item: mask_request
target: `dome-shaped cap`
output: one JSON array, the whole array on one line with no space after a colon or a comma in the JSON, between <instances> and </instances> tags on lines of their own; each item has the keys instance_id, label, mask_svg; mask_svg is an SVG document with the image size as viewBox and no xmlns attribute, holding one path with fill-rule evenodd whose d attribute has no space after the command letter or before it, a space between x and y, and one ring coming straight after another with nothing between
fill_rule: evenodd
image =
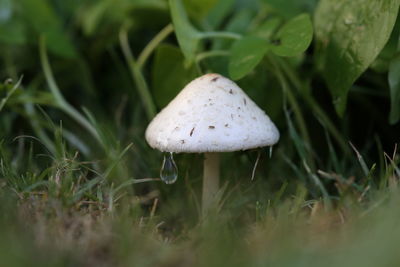
<instances>
[{"instance_id":1,"label":"dome-shaped cap","mask_svg":"<svg viewBox=\"0 0 400 267\"><path fill-rule=\"evenodd\" d=\"M279 133L276 127L266 114L232 81L218 74L206 74L190 82L150 123L146 131L146 139L150 146L164 152L185 152L192 153L215 152L225 152L243 150L273 145L279 140Z\"/></svg>"}]
</instances>

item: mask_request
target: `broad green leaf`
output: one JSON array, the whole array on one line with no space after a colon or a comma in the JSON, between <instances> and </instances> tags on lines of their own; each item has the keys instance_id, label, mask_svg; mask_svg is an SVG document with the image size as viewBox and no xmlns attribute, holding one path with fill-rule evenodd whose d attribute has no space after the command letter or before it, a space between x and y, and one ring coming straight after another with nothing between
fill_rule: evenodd
<instances>
[{"instance_id":1,"label":"broad green leaf","mask_svg":"<svg viewBox=\"0 0 400 267\"><path fill-rule=\"evenodd\" d=\"M86 35L92 35L96 30L101 20L108 9L112 7L112 2L109 0L104 0L95 3L85 12L85 16L83 18L83 24L82 22L83 29Z\"/></svg>"},{"instance_id":2,"label":"broad green leaf","mask_svg":"<svg viewBox=\"0 0 400 267\"><path fill-rule=\"evenodd\" d=\"M352 85L356 80L370 65L376 58L387 42L394 26L398 12L400 0L387 0L383 1L371 0L321 0L317 8L314 22L317 41L317 51L316 56L318 67L321 69L328 86L333 97L336 110L339 115L343 115L346 107L347 97L348 92Z\"/></svg>"},{"instance_id":3,"label":"broad green leaf","mask_svg":"<svg viewBox=\"0 0 400 267\"><path fill-rule=\"evenodd\" d=\"M282 22L282 20L278 17L274 16L274 17L269 18L261 24L256 28L255 27L254 31L250 34L266 40L270 40L271 38L275 33L277 29L280 25Z\"/></svg>"},{"instance_id":4,"label":"broad green leaf","mask_svg":"<svg viewBox=\"0 0 400 267\"><path fill-rule=\"evenodd\" d=\"M201 33L191 25L181 0L170 0L170 10L176 36L179 44L185 57L189 61L194 61L195 53L197 49L199 41L201 37Z\"/></svg>"},{"instance_id":5,"label":"broad green leaf","mask_svg":"<svg viewBox=\"0 0 400 267\"><path fill-rule=\"evenodd\" d=\"M398 122L400 118L400 56L398 56L392 60L390 65L389 68L388 79L390 88L391 104L391 108L389 117L389 121L392 125Z\"/></svg>"},{"instance_id":6,"label":"broad green leaf","mask_svg":"<svg viewBox=\"0 0 400 267\"><path fill-rule=\"evenodd\" d=\"M167 10L167 2L163 0L119 0L117 5L115 0L100 0L94 2L84 10L84 16L82 16L82 24L85 35L97 35L99 30L103 30L109 27L118 27L128 20L133 22L136 26L137 22L144 23L147 27L149 22L153 22L160 18L150 17L144 11ZM139 12L136 14L133 12Z\"/></svg>"},{"instance_id":7,"label":"broad green leaf","mask_svg":"<svg viewBox=\"0 0 400 267\"><path fill-rule=\"evenodd\" d=\"M243 77L254 69L262 59L267 51L268 50L268 46L266 41L260 38L249 36L241 39L236 42L232 47L230 53L229 72L231 79L237 80Z\"/></svg>"},{"instance_id":8,"label":"broad green leaf","mask_svg":"<svg viewBox=\"0 0 400 267\"><path fill-rule=\"evenodd\" d=\"M390 37L384 48L381 51L375 60L370 64L369 68L376 72L381 73L387 73L389 69L389 64L390 66L391 62L396 55L398 51L398 47L400 31L400 19L398 18L393 29Z\"/></svg>"},{"instance_id":9,"label":"broad green leaf","mask_svg":"<svg viewBox=\"0 0 400 267\"><path fill-rule=\"evenodd\" d=\"M190 16L195 18L200 19L206 16L209 11L217 4L218 0L200 0L202 1L196 0L183 0L185 6L188 14L190 14Z\"/></svg>"},{"instance_id":10,"label":"broad green leaf","mask_svg":"<svg viewBox=\"0 0 400 267\"><path fill-rule=\"evenodd\" d=\"M1 43L12 44L10 45L15 44L20 45L25 43L26 41L25 29L24 24L17 20L12 20L6 23L0 23L0 41Z\"/></svg>"},{"instance_id":11,"label":"broad green leaf","mask_svg":"<svg viewBox=\"0 0 400 267\"><path fill-rule=\"evenodd\" d=\"M266 3L273 8L278 13L282 16L286 18L291 18L297 15L305 12L309 12L312 13L318 1L319 0L283 0L285 1L279 0L264 0L265 4Z\"/></svg>"},{"instance_id":12,"label":"broad green leaf","mask_svg":"<svg viewBox=\"0 0 400 267\"><path fill-rule=\"evenodd\" d=\"M54 12L47 0L20 0L20 4L23 6L24 16L37 33L45 36L48 49L54 53L58 54L58 55L71 58L76 56L76 52L74 47L72 43L68 37L62 26L59 18Z\"/></svg>"},{"instance_id":13,"label":"broad green leaf","mask_svg":"<svg viewBox=\"0 0 400 267\"><path fill-rule=\"evenodd\" d=\"M292 19L282 26L283 27L279 30L274 38L274 44L271 48L272 52L280 56L285 56L290 57L298 55L304 52L308 48L311 43L313 35L313 28L311 20L309 14L302 14Z\"/></svg>"},{"instance_id":14,"label":"broad green leaf","mask_svg":"<svg viewBox=\"0 0 400 267\"><path fill-rule=\"evenodd\" d=\"M246 33L251 22L254 18L254 13L249 10L245 9L244 9L237 12L235 12L227 23L224 30L230 32L232 32L244 34ZM224 50L229 49L232 45L232 40L220 38L217 38L213 40L213 42L212 49L215 50L219 49L220 50Z\"/></svg>"},{"instance_id":15,"label":"broad green leaf","mask_svg":"<svg viewBox=\"0 0 400 267\"><path fill-rule=\"evenodd\" d=\"M174 46L163 44L157 48L153 65L152 76L152 92L156 103L159 108L162 108L168 104L188 82L195 78L196 74L194 67L185 67L184 61L184 57L180 49Z\"/></svg>"},{"instance_id":16,"label":"broad green leaf","mask_svg":"<svg viewBox=\"0 0 400 267\"><path fill-rule=\"evenodd\" d=\"M283 106L283 92L273 73L268 69L270 68L269 64L258 64L255 69L243 78L237 82L240 87L246 89L246 94L248 94L250 98L254 100L258 106L265 110L268 115L272 120L277 119L280 114L282 114Z\"/></svg>"},{"instance_id":17,"label":"broad green leaf","mask_svg":"<svg viewBox=\"0 0 400 267\"><path fill-rule=\"evenodd\" d=\"M205 20L205 24L211 29L215 29L221 24L224 19L232 9L233 9L235 0L225 0L221 1L218 1L215 6L211 9L207 16Z\"/></svg>"}]
</instances>

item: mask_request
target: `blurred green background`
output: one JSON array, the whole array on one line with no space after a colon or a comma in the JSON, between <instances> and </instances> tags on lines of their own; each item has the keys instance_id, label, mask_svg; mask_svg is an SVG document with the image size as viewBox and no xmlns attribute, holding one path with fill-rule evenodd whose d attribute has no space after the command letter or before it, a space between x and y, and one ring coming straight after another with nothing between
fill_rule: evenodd
<instances>
[{"instance_id":1,"label":"blurred green background","mask_svg":"<svg viewBox=\"0 0 400 267\"><path fill-rule=\"evenodd\" d=\"M398 21L399 0L105 0L0 0L0 213L0 266L13 266L186 266L399 266L400 260L396 248L400 240L398 179L400 174L397 144L400 140L400 59L398 51L400 28ZM234 80L271 118L280 130L281 138L270 157L268 148L222 154L220 210L207 223L201 222L200 210L202 166L200 154L176 154L175 158L179 171L178 181L172 185L163 184L158 177L163 155L149 147L144 140L144 132L152 117L159 111L193 78L209 72L216 72Z\"/></svg>"}]
</instances>

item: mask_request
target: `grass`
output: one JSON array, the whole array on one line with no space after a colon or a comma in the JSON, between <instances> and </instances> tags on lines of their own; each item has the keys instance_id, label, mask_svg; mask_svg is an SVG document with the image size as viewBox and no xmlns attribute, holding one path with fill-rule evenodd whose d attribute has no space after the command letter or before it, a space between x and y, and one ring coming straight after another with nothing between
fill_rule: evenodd
<instances>
[{"instance_id":1,"label":"grass","mask_svg":"<svg viewBox=\"0 0 400 267\"><path fill-rule=\"evenodd\" d=\"M3 183L1 191L2 202L1 223L1 251L2 261L5 266L22 266L28 263L49 266L94 266L265 266L395 266L400 260L397 251L397 245L399 241L399 214L396 210L400 202L397 185L393 184L384 190L362 195L356 193L349 186L335 208L327 210L322 201L306 199L306 189L301 187L290 198L265 200L267 204L262 204L251 207L235 207L236 197L232 197L222 211L205 225L194 224L191 215L178 210L179 216L171 219L171 213L164 215L157 210L167 205L166 201L153 199L150 205L145 205L148 199L131 197L116 202L121 205L112 211L107 203L87 197L70 205L63 203L62 197L42 189L29 192L16 194ZM79 187L86 188L87 184L75 184L71 188ZM185 204L177 205L176 209L184 208ZM77 195L71 194L72 199Z\"/></svg>"},{"instance_id":2,"label":"grass","mask_svg":"<svg viewBox=\"0 0 400 267\"><path fill-rule=\"evenodd\" d=\"M358 165L354 172L358 177L347 177L342 174L320 170L314 173L299 168L287 158L279 147L270 160L267 155L261 156L259 169L271 168L268 180L264 175L265 171L256 171L255 180L251 181L252 165L258 153L232 153L224 155L223 164L249 165L246 171L231 171L224 165L226 185L219 212L204 222L200 221L198 202L200 183L199 171L194 166L200 159L198 155L178 155L177 160L181 177L177 184L171 186L161 185L158 179L122 177L127 172L127 159L135 156L134 145L129 145L112 157L104 155L105 160L97 162L84 162L75 149L70 149L63 138L62 127L53 125L55 154L45 150L41 155L33 152L43 146L38 139L22 135L12 142L18 146L17 154L9 154L5 142L0 145L0 196L2 204L0 208L0 255L4 266L23 266L28 264L51 266L266 266L395 266L400 260L397 251L397 245L400 240L399 214L396 209L400 203L398 155L385 155L383 166L370 168L356 148L351 164ZM327 184L334 183L335 192L325 196L319 192L319 185L306 187L298 178L311 175ZM279 168L283 161L292 166L294 172ZM314 189L320 197L312 197ZM339 157L332 151L332 158Z\"/></svg>"}]
</instances>

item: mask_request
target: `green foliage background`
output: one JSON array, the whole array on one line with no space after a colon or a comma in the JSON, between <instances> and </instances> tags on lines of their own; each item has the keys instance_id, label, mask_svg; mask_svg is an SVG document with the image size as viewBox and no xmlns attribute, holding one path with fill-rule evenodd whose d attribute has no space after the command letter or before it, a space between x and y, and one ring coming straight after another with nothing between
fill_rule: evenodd
<instances>
[{"instance_id":1,"label":"green foliage background","mask_svg":"<svg viewBox=\"0 0 400 267\"><path fill-rule=\"evenodd\" d=\"M168 0L0 0L0 78L4 81L0 87L0 255L6 266L23 266L30 262L53 266L81 265L174 266L266 266L342 266L345 262L352 266L396 266L400 261L394 249L398 241L398 180L400 176L397 146L400 136L399 0ZM217 72L234 80L275 122L282 135L270 158L267 149L223 154L221 199L218 214L206 224L200 222L201 154L175 155L179 170L178 182L173 185L162 184L158 178L162 155L148 147L143 137L148 122L192 79L208 72ZM258 157L260 161L251 180L252 170Z\"/></svg>"}]
</instances>

